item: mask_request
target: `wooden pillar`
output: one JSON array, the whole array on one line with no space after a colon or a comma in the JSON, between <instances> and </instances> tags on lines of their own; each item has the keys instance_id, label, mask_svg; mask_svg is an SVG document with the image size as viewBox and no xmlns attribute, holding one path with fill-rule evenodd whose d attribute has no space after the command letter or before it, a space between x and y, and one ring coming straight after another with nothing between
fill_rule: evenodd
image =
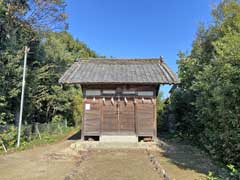
<instances>
[{"instance_id":1,"label":"wooden pillar","mask_svg":"<svg viewBox=\"0 0 240 180\"><path fill-rule=\"evenodd\" d=\"M85 141L84 140L84 129L85 115L85 102L84 101L86 100L83 100L83 104L82 109L83 107L82 114L82 120L81 133L81 140Z\"/></svg>"},{"instance_id":2,"label":"wooden pillar","mask_svg":"<svg viewBox=\"0 0 240 180\"><path fill-rule=\"evenodd\" d=\"M118 130L118 134L120 134L120 109L121 101L119 97L118 96L118 100L116 105L117 107L117 122Z\"/></svg>"},{"instance_id":3,"label":"wooden pillar","mask_svg":"<svg viewBox=\"0 0 240 180\"><path fill-rule=\"evenodd\" d=\"M100 131L99 129L100 133L100 137L101 135L102 135L102 131L103 117L103 108L104 104L102 100L100 99L99 98L100 112L101 110L100 124ZM99 136L99 140L100 138Z\"/></svg>"},{"instance_id":4,"label":"wooden pillar","mask_svg":"<svg viewBox=\"0 0 240 180\"><path fill-rule=\"evenodd\" d=\"M134 117L135 131L137 137L138 135L138 125L136 112L137 104L137 100L138 99L134 98Z\"/></svg>"},{"instance_id":5,"label":"wooden pillar","mask_svg":"<svg viewBox=\"0 0 240 180\"><path fill-rule=\"evenodd\" d=\"M154 106L153 104L154 110L154 138L157 138L157 111L156 102L156 98L154 98L153 100Z\"/></svg>"}]
</instances>

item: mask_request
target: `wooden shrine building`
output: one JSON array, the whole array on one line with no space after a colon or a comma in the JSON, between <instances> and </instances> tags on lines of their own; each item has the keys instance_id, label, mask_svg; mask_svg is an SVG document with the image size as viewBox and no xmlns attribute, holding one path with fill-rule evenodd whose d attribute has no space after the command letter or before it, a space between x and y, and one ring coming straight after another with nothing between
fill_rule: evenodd
<instances>
[{"instance_id":1,"label":"wooden shrine building","mask_svg":"<svg viewBox=\"0 0 240 180\"><path fill-rule=\"evenodd\" d=\"M178 84L179 82L176 76L161 58L147 59L116 59L93 58L89 59L78 59L64 74L60 79L59 82L63 84L80 84L83 92L83 106L82 129L82 138L86 139L89 137L100 137L106 135L133 135L141 138L144 137L149 137L154 138L157 134L156 100L159 90L161 84Z\"/></svg>"}]
</instances>

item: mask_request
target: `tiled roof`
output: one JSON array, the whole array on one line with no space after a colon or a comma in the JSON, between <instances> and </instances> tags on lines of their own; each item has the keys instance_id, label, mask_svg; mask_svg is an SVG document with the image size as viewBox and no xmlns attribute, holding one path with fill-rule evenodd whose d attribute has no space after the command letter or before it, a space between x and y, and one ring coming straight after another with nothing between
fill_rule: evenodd
<instances>
[{"instance_id":1,"label":"tiled roof","mask_svg":"<svg viewBox=\"0 0 240 180\"><path fill-rule=\"evenodd\" d=\"M64 74L59 81L61 83L68 83L91 84L95 84L112 83L119 84L123 83L128 84L178 84L179 80L175 74L166 64L163 60L159 58L143 59L117 59L95 58L88 59L80 59L73 64Z\"/></svg>"}]
</instances>

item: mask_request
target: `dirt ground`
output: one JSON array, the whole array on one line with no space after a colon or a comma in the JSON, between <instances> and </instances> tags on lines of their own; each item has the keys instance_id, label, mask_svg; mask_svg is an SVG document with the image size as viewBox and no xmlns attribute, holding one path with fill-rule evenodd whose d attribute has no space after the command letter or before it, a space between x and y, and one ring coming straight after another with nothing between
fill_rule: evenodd
<instances>
[{"instance_id":1,"label":"dirt ground","mask_svg":"<svg viewBox=\"0 0 240 180\"><path fill-rule=\"evenodd\" d=\"M146 153L142 150L95 150L91 151L89 157L84 161L82 163L77 174L70 179L76 180L158 180L160 179L159 175L155 172L148 159Z\"/></svg>"},{"instance_id":2,"label":"dirt ground","mask_svg":"<svg viewBox=\"0 0 240 180\"><path fill-rule=\"evenodd\" d=\"M207 154L192 146L184 142L176 140L170 140L172 141L161 139L161 142L159 146L160 151L151 151L154 155L159 161L159 162L166 171L170 179L183 180L193 180L201 178L204 178L209 171L213 172L217 172L218 171L218 167L214 165L212 161L208 156Z\"/></svg>"},{"instance_id":3,"label":"dirt ground","mask_svg":"<svg viewBox=\"0 0 240 180\"><path fill-rule=\"evenodd\" d=\"M76 152L72 151L69 147L73 140L66 140L56 144L43 146L41 147L37 147L32 149L0 156L0 180L34 180L47 179L51 180L60 179L64 179L66 174L74 168L79 156Z\"/></svg>"},{"instance_id":4,"label":"dirt ground","mask_svg":"<svg viewBox=\"0 0 240 180\"><path fill-rule=\"evenodd\" d=\"M0 180L40 180L44 179L51 180L130 180L157 180L162 179L161 177L154 167L149 158L147 151L143 149L94 149L86 151L82 151L78 152L69 146L77 141L71 138L55 144L38 147L32 149L0 156ZM167 142L163 142L159 147L159 150L150 150L156 159L160 162L161 166L165 169L167 174L171 179L184 180L193 180L198 177L203 177L205 173L206 173L213 168L209 159L197 150L187 145L181 145Z\"/></svg>"}]
</instances>

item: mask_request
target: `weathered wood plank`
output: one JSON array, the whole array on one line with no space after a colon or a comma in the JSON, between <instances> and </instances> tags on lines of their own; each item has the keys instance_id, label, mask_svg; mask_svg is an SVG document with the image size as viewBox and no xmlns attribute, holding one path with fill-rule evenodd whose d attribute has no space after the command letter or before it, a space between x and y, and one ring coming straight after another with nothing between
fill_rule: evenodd
<instances>
[{"instance_id":1,"label":"weathered wood plank","mask_svg":"<svg viewBox=\"0 0 240 180\"><path fill-rule=\"evenodd\" d=\"M135 120L134 113L134 106L133 99L129 99L127 103L126 104L123 100L119 102L119 108L120 114L119 119L120 127L119 131L122 132L130 132L134 133L135 131L135 123L134 118Z\"/></svg>"},{"instance_id":2,"label":"weathered wood plank","mask_svg":"<svg viewBox=\"0 0 240 180\"><path fill-rule=\"evenodd\" d=\"M138 126L138 136L153 136L154 134L154 127L155 129L154 121L155 123L154 116L154 112L155 114L154 108L154 104L150 101L152 100L144 100L144 103L142 100L138 99L137 101L136 108L136 119Z\"/></svg>"},{"instance_id":3,"label":"weathered wood plank","mask_svg":"<svg viewBox=\"0 0 240 180\"><path fill-rule=\"evenodd\" d=\"M106 99L105 104L104 103L102 107L103 109L102 129L102 134L104 134L106 132L118 132L118 128L117 113L117 108L116 104L112 104L111 100L110 99Z\"/></svg>"},{"instance_id":4,"label":"weathered wood plank","mask_svg":"<svg viewBox=\"0 0 240 180\"><path fill-rule=\"evenodd\" d=\"M90 99L89 99L85 102L85 107L88 103L90 105L90 109L87 110L86 107L83 108L85 108L84 113L85 111L84 122L84 134L87 135L99 135L100 133L100 128L101 114L101 110L100 101L101 100L97 99L94 101Z\"/></svg>"}]
</instances>

